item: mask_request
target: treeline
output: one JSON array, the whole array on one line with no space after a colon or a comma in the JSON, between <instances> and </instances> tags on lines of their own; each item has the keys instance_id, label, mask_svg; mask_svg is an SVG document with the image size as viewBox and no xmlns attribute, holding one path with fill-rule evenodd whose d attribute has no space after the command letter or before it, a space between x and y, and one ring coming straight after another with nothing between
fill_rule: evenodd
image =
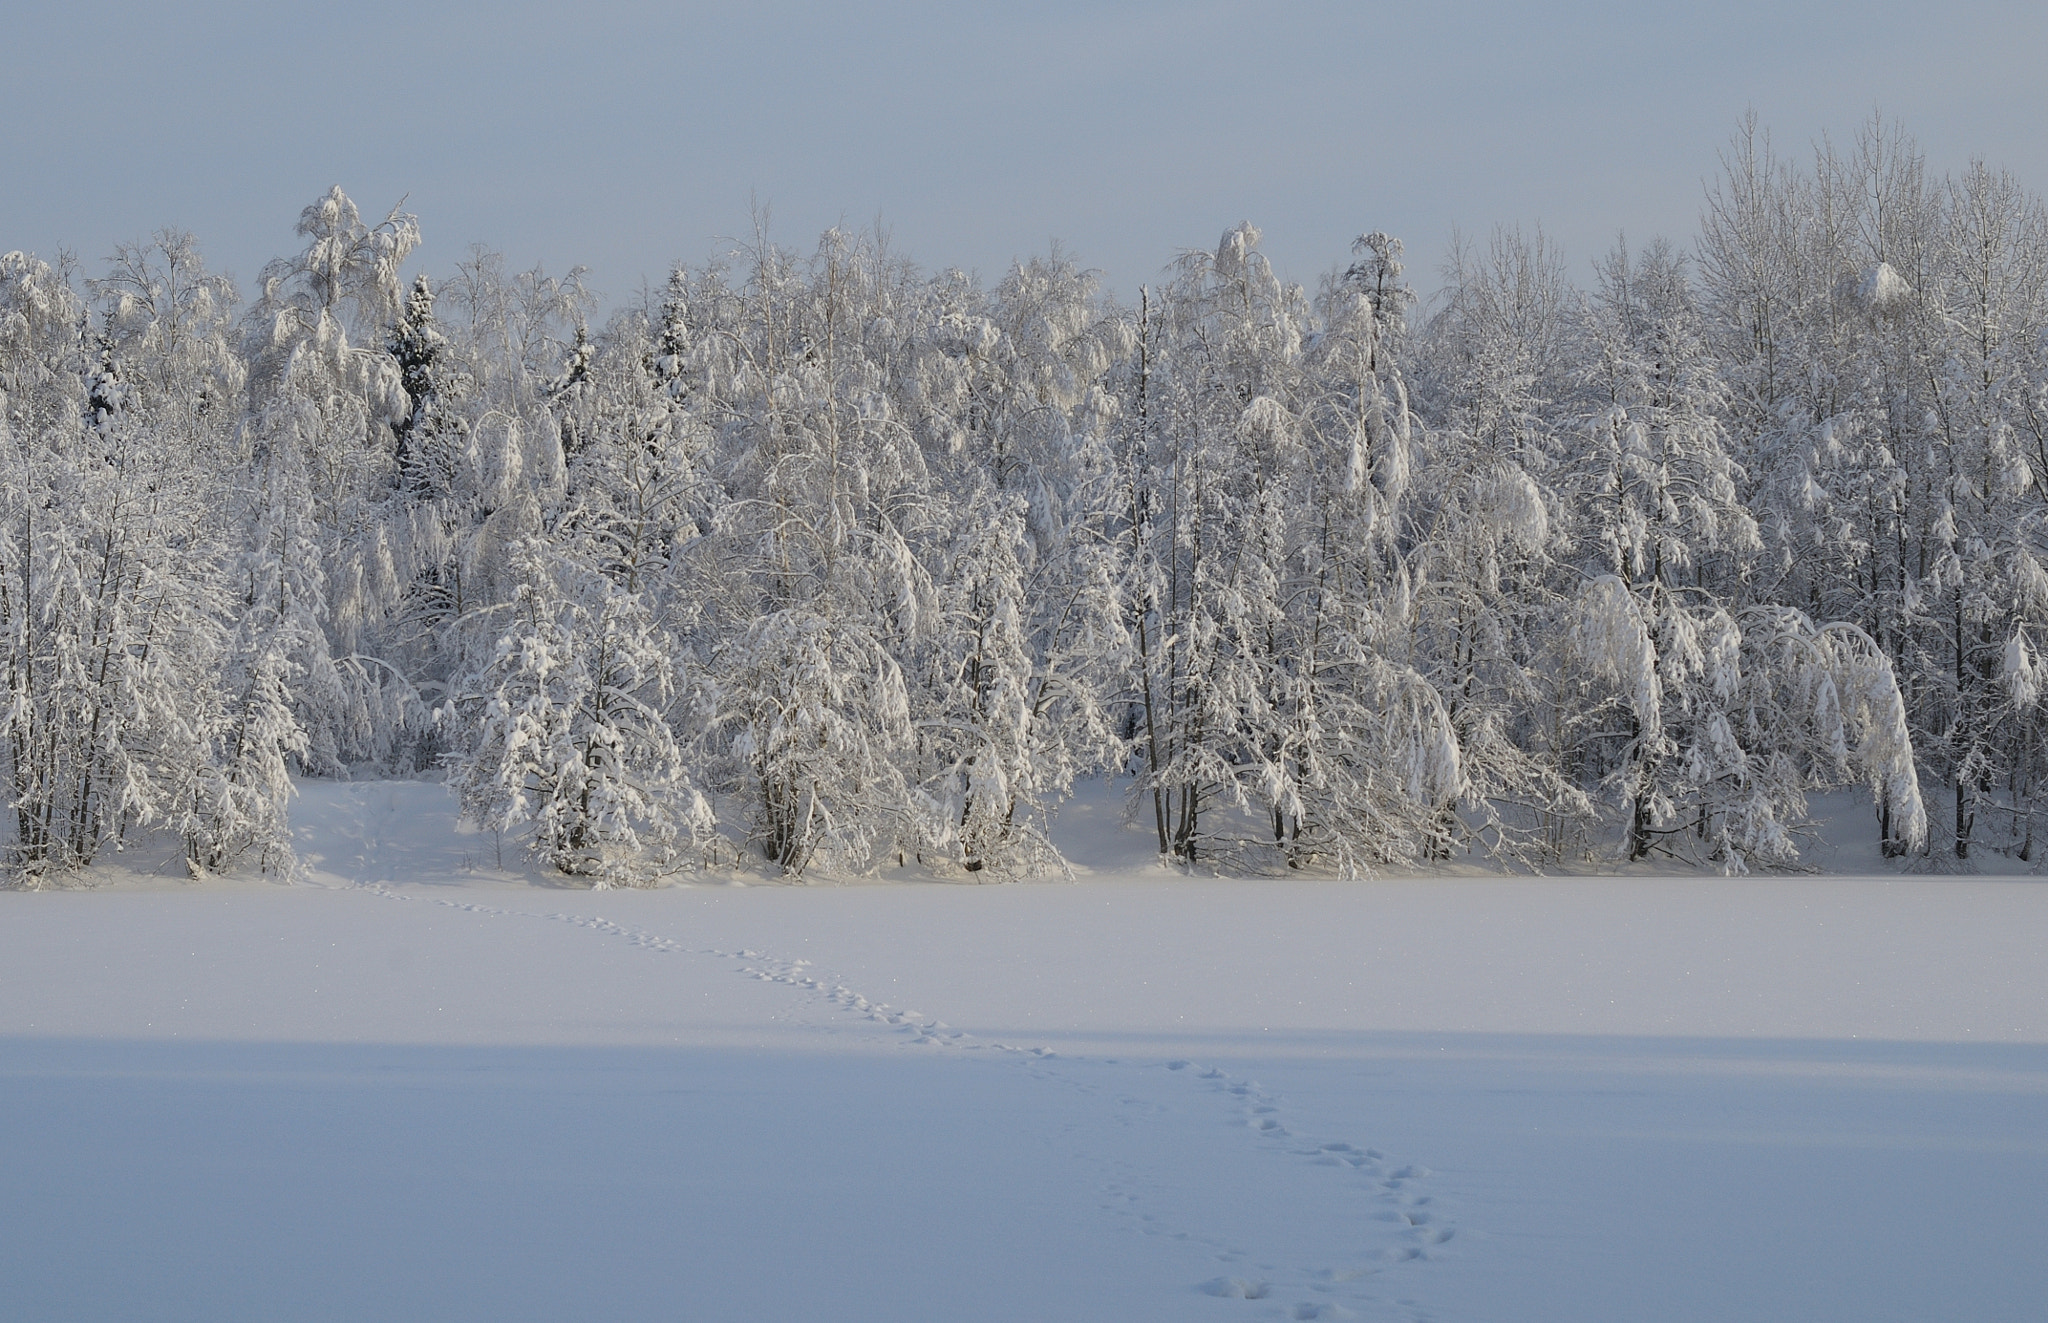
<instances>
[{"instance_id":1,"label":"treeline","mask_svg":"<svg viewBox=\"0 0 2048 1323\"><path fill-rule=\"evenodd\" d=\"M0 649L6 674L4 839L18 878L80 867L139 832L175 835L193 872L288 858L288 777L446 772L478 823L523 835L552 868L622 883L753 854L790 874L897 862L999 877L1056 865L1046 818L1083 774L1125 776L1135 819L1175 861L1357 873L1474 852L1539 865L1668 855L1730 870L1794 863L1810 790L1867 784L1886 853L2033 852L2044 754L2036 633L2047 621L2048 223L2039 200L1983 164L1937 180L1902 136L1873 124L1850 150L1780 161L1751 124L1726 155L1694 248L1616 246L1580 291L1543 238L1510 231L1454 249L1440 297L1418 306L1393 238L1368 233L1313 291L1276 280L1249 225L1181 258L1127 307L1059 253L1019 264L994 285L920 270L876 240L830 231L807 256L760 241L671 278L593 333L585 288L478 252L441 280L399 281L419 229L399 211L369 225L338 188L303 212L298 255L270 264L246 309L181 233L123 249L92 279L14 252L0 261Z\"/></svg>"}]
</instances>

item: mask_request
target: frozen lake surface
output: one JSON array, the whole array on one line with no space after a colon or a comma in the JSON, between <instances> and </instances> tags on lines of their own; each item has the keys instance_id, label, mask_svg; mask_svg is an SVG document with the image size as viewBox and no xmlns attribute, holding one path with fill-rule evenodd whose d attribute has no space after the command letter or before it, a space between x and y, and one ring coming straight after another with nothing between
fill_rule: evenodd
<instances>
[{"instance_id":1,"label":"frozen lake surface","mask_svg":"<svg viewBox=\"0 0 2048 1323\"><path fill-rule=\"evenodd\" d=\"M2048 1290L2048 886L2032 880L1871 877L1388 880L1363 883L1175 878L1078 809L1079 884L672 888L624 894L560 890L487 866L488 841L460 833L438 785L308 784L294 811L308 872L298 885L124 881L90 892L0 894L0 1290L10 1317L112 1320L457 1319L1157 1320L1343 1318L1441 1320L2036 1319Z\"/></svg>"}]
</instances>

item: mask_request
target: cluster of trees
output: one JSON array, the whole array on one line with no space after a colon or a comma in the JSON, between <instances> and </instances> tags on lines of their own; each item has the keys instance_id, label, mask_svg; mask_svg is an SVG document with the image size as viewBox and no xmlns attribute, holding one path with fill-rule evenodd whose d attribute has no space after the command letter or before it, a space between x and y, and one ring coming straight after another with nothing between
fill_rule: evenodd
<instances>
[{"instance_id":1,"label":"cluster of trees","mask_svg":"<svg viewBox=\"0 0 2048 1323\"><path fill-rule=\"evenodd\" d=\"M1694 250L1617 245L1582 292L1539 234L1456 245L1439 297L1418 305L1393 238L1368 233L1313 292L1277 279L1246 224L1120 305L1059 252L1019 264L991 289L958 272L923 273L876 238L828 232L809 256L757 242L672 276L593 332L586 289L477 251L439 284L399 277L419 229L398 210L371 225L338 189L303 212L298 255L270 264L246 310L182 233L119 250L98 279L14 253L0 258L0 664L6 668L4 840L18 876L82 866L139 831L175 835L194 873L287 854L288 777L445 770L477 822L524 835L549 866L608 884L755 853L787 873L898 862L1003 877L1057 863L1045 825L1081 775L1125 776L1134 817L1174 861L1357 873L1474 851L1539 864L1601 854L1674 856L1731 870L1793 863L1811 790L1867 784L1887 853L2033 852L2048 748L2035 639L2048 620L2048 220L2038 199L1983 165L1937 180L1897 131L1873 124L1850 150L1779 161L1752 123L1726 156Z\"/></svg>"}]
</instances>

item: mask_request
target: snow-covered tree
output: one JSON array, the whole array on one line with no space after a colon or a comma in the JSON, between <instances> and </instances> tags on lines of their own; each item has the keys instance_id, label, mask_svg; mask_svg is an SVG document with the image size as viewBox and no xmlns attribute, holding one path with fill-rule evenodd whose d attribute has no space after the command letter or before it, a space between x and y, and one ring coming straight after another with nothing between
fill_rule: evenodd
<instances>
[{"instance_id":1,"label":"snow-covered tree","mask_svg":"<svg viewBox=\"0 0 2048 1323\"><path fill-rule=\"evenodd\" d=\"M364 224L352 202L337 188L303 211L297 230L308 242L300 254L265 267L261 296L248 315L254 496L248 515L252 530L245 574L247 608L263 613L304 687L294 697L310 738L306 758L318 771L341 771L353 760L382 758L414 703L409 683L389 662L361 650L367 632L395 605L416 568L416 550L397 534L403 527L392 422L411 415L398 366L383 342L400 309L398 269L419 238L416 220L396 209L375 227Z\"/></svg>"},{"instance_id":2,"label":"snow-covered tree","mask_svg":"<svg viewBox=\"0 0 2048 1323\"><path fill-rule=\"evenodd\" d=\"M1761 546L1753 519L1737 499L1738 470L1728 451L1721 384L1700 337L1682 262L1667 246L1656 244L1638 258L1619 245L1601 267L1602 285L1589 324L1598 357L1588 369L1597 406L1576 476L1585 537L1592 552L1585 602L1587 656L1623 690L1622 730L1593 741L1593 751L1625 806L1625 853L1638 860L1686 833L1706 842L1709 856L1739 867L1745 856L1791 858L1780 824L1797 804L1798 785L1765 775L1775 764L1754 761L1736 738L1726 713L1739 688L1742 634L1732 612L1742 605L1734 595Z\"/></svg>"},{"instance_id":3,"label":"snow-covered tree","mask_svg":"<svg viewBox=\"0 0 2048 1323\"><path fill-rule=\"evenodd\" d=\"M1324 299L1322 326L1301 290L1281 285L1257 248L1258 232L1245 225L1228 232L1215 254L1188 254L1155 308L1147 297L1136 371L1127 377L1127 454L1131 469L1130 527L1141 793L1164 854L1189 862L1220 854L1242 864L1270 859L1353 872L1447 849L1468 784L1449 707L1422 668L1409 629L1414 583L1402 518L1416 458L1415 431L1396 351L1403 319L1396 246L1382 236L1366 236L1359 262Z\"/></svg>"},{"instance_id":4,"label":"snow-covered tree","mask_svg":"<svg viewBox=\"0 0 2048 1323\"><path fill-rule=\"evenodd\" d=\"M464 808L479 823L494 830L531 834L532 854L563 873L590 878L596 886L643 883L687 861L681 850L711 834L711 808L691 779L688 761L671 725L680 697L673 644L638 597L537 539L519 550L518 563L524 577L496 653L475 684L482 709L477 740L461 771Z\"/></svg>"},{"instance_id":5,"label":"snow-covered tree","mask_svg":"<svg viewBox=\"0 0 2048 1323\"><path fill-rule=\"evenodd\" d=\"M1558 573L1573 534L1566 463L1573 430L1567 421L1580 388L1568 374L1584 343L1583 320L1568 300L1558 255L1542 236L1501 230L1484 253L1460 245L1445 271L1450 281L1412 345L1419 407L1430 416L1426 437L1414 446L1405 504L1391 537L1405 551L1387 597L1391 632L1444 698L1469 788L1465 817L1443 815L1433 848L1440 852L1464 835L1496 855L1542 863L1578 852L1593 808L1573 776L1578 716L1560 647L1571 590Z\"/></svg>"},{"instance_id":6,"label":"snow-covered tree","mask_svg":"<svg viewBox=\"0 0 2048 1323\"><path fill-rule=\"evenodd\" d=\"M916 751L904 665L938 621L930 572L919 556L928 521L938 516L923 452L886 390L885 362L899 340L908 274L879 247L834 231L807 263L765 244L754 250L751 277L738 298L729 333L711 342L721 389L697 405L719 417L729 502L719 520L717 556L729 576L707 622L724 627L710 653L717 714L733 790L751 818L752 840L774 865L797 874L821 857L855 870L942 839L935 803L916 795Z\"/></svg>"},{"instance_id":7,"label":"snow-covered tree","mask_svg":"<svg viewBox=\"0 0 2048 1323\"><path fill-rule=\"evenodd\" d=\"M246 761L275 733L271 748L295 746L290 731L230 732L227 564L236 530L228 515L233 472L223 466L222 423L207 412L228 413L237 374L220 340L225 312L189 244L171 239L160 249L124 250L116 278L101 284L99 351L66 389L63 360L44 353L12 362L12 381L42 407L19 411L16 426L0 422L0 616L7 674L6 749L10 852L17 871L32 878L86 864L139 829L166 829L184 835L194 870L217 869L259 841L269 863L289 857L280 822L288 785L243 776ZM31 348L38 313L63 300L43 270L23 266L23 283L43 282L39 300L13 320L17 348Z\"/></svg>"},{"instance_id":8,"label":"snow-covered tree","mask_svg":"<svg viewBox=\"0 0 2048 1323\"><path fill-rule=\"evenodd\" d=\"M1907 607L1917 643L1913 660L1923 703L1921 752L1941 769L1953 793L1953 836L1957 857L1968 858L1976 838L1999 839L2016 823L1979 822L1980 812L1998 807L2018 812L2030 826L2033 806L1997 805L1997 791L2015 792L2014 771L2040 761L2040 751L2010 729L2018 692L2000 674L2023 675L2027 667L2006 665L2013 641L2048 622L2040 604L2043 503L2040 481L2048 472L2042 446L2042 400L2048 397L2048 353L2040 334L2048 309L2048 210L2007 175L1976 162L1945 188L1930 293L1922 302L1934 345L1925 360L1932 425L1926 479L1932 526L1922 533L1924 566Z\"/></svg>"},{"instance_id":9,"label":"snow-covered tree","mask_svg":"<svg viewBox=\"0 0 2048 1323\"><path fill-rule=\"evenodd\" d=\"M288 658L274 637L265 639L263 650L251 655L245 646L230 648L221 708L210 732L209 757L196 766L188 802L175 819L185 840L187 869L196 876L214 872L253 852L264 869L286 870L293 858L287 807L293 792L289 760L304 753L308 741L293 712Z\"/></svg>"}]
</instances>

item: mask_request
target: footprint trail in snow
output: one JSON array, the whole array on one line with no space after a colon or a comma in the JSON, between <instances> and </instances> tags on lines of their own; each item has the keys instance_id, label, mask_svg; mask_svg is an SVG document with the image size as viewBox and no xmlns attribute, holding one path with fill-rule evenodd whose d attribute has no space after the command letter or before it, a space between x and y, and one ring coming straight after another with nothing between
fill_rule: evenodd
<instances>
[{"instance_id":1,"label":"footprint trail in snow","mask_svg":"<svg viewBox=\"0 0 2048 1323\"><path fill-rule=\"evenodd\" d=\"M1336 1182L1359 1223L1357 1252L1337 1262L1299 1264L1278 1247L1240 1244L1213 1228L1187 1226L1171 1209L1173 1170L1119 1159L1092 1158L1107 1168L1100 1207L1132 1233L1197 1245L1217 1261L1222 1273L1191 1288L1209 1297L1254 1302L1262 1308L1244 1316L1313 1319L1392 1317L1419 1323L1429 1315L1411 1300L1387 1298L1378 1287L1394 1284L1383 1275L1409 1264L1441 1257L1456 1231L1429 1185L1429 1170L1349 1140L1316 1136L1288 1121L1284 1099L1253 1081L1189 1059L1149 1062L1064 1056L1046 1048L982 1040L937 1018L868 998L843 982L821 975L808 960L778 958L757 950L702 948L593 915L518 910L467 901L409 895L379 882L356 882L355 888L398 901L429 900L436 905L487 917L560 922L656 952L730 961L741 976L786 986L841 1014L899 1036L907 1047L1014 1057L1041 1081L1118 1107L1126 1125L1137 1125L1188 1105L1191 1091L1246 1132L1250 1145L1310 1182ZM1161 1092L1149 1088L1170 1078L1180 1083Z\"/></svg>"}]
</instances>

